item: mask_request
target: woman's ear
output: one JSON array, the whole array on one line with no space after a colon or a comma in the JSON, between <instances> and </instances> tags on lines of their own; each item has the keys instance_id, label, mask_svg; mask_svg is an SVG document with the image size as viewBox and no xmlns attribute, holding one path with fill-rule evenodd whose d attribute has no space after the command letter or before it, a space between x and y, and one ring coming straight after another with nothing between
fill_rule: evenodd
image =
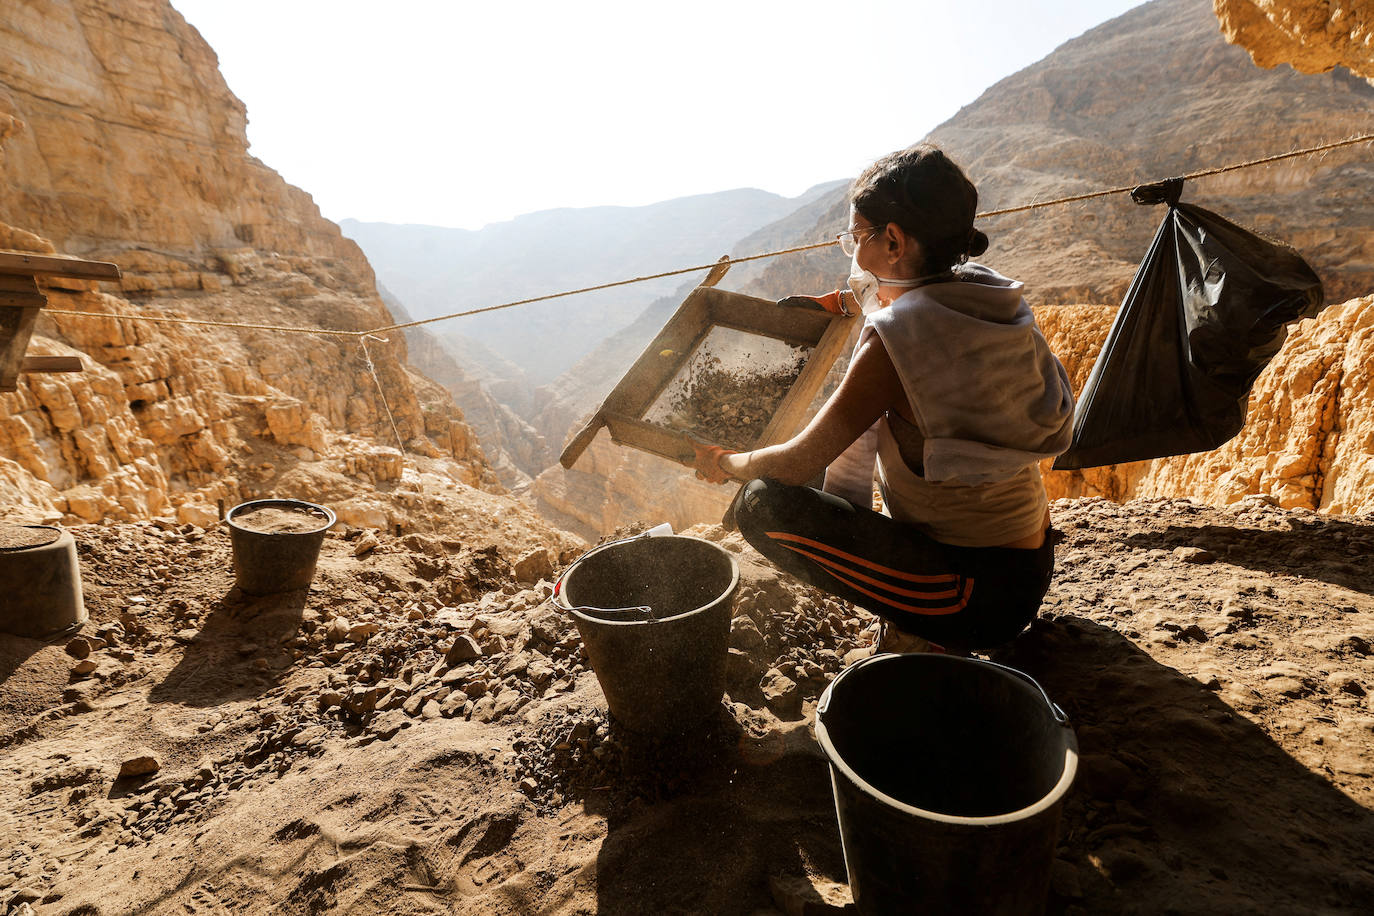
<instances>
[{"instance_id":1,"label":"woman's ear","mask_svg":"<svg viewBox=\"0 0 1374 916\"><path fill-rule=\"evenodd\" d=\"M883 254L889 265L894 266L905 264L919 255L919 245L913 237L907 235L901 227L894 222L889 222L886 226L883 236L884 244Z\"/></svg>"}]
</instances>

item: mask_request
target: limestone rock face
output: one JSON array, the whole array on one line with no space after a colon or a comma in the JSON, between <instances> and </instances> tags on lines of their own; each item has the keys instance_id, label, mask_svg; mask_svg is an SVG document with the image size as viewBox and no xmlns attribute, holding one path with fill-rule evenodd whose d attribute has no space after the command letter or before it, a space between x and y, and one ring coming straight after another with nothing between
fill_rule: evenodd
<instances>
[{"instance_id":1,"label":"limestone rock face","mask_svg":"<svg viewBox=\"0 0 1374 916\"><path fill-rule=\"evenodd\" d=\"M371 283L371 271L356 246L320 215L312 200L248 153L245 108L219 75L215 53L166 0L34 0L9 6L0 31L0 139L4 144L5 183L0 188L0 220L48 239L61 251L92 257L108 255L126 270L125 289L202 289L202 274L211 274L210 285L254 266L256 251L345 260L351 272ZM320 278L301 272L300 291Z\"/></svg>"},{"instance_id":2,"label":"limestone rock face","mask_svg":"<svg viewBox=\"0 0 1374 916\"><path fill-rule=\"evenodd\" d=\"M420 507L402 468L401 450L449 485L498 487L452 400L407 371L404 340L290 333L273 329L300 327L355 331L391 324L366 260L309 199L248 153L243 104L226 88L212 50L165 0L28 0L0 16L0 247L71 254L118 263L124 275L117 285L55 280L44 283L49 301L28 351L32 355L80 355L84 373L22 376L17 391L0 395L0 516L73 522L167 516L202 524L214 517L216 503L268 496L335 497L344 522L391 527ZM255 326L231 328L126 320L132 314Z\"/></svg>"},{"instance_id":3,"label":"limestone rock face","mask_svg":"<svg viewBox=\"0 0 1374 916\"><path fill-rule=\"evenodd\" d=\"M1324 72L1341 65L1368 79L1374 79L1374 7L1364 0L1212 0L1226 40L1247 49L1258 66L1269 68L1286 62L1303 73Z\"/></svg>"},{"instance_id":4,"label":"limestone rock face","mask_svg":"<svg viewBox=\"0 0 1374 916\"><path fill-rule=\"evenodd\" d=\"M1291 325L1287 342L1256 382L1251 394L1245 428L1233 439L1215 451L1077 471L1050 471L1046 462L1046 486L1051 498L1101 495L1114 499L1188 496L1217 506L1233 503L1248 495L1267 495L1284 508L1304 508L1345 515L1374 513L1374 367L1374 295L1327 308L1319 316ZM1112 321L1114 308L1053 306L1037 309L1037 318L1052 346L1070 372L1076 391L1081 390Z\"/></svg>"}]
</instances>

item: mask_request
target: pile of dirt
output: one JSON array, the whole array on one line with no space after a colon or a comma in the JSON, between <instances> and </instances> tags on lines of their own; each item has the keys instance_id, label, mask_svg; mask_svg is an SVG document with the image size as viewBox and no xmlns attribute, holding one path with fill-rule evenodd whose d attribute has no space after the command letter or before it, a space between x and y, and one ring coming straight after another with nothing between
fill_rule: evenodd
<instances>
[{"instance_id":1,"label":"pile of dirt","mask_svg":"<svg viewBox=\"0 0 1374 916\"><path fill-rule=\"evenodd\" d=\"M735 536L706 526L692 531L729 549L741 565L725 702L702 730L682 740L644 740L612 720L572 624L547 603L555 568L514 562L501 548L424 535L330 535L311 590L250 600L233 589L227 535L182 525L75 527L91 619L79 636L50 643L0 636L0 912L50 914L277 912L458 913L820 912L843 895L845 876L826 763L812 736L815 702L829 680L872 641L870 615L783 577ZM1181 500L1113 504L1099 499L1056 503L1057 576L1040 621L994 658L1032 673L1073 719L1082 755L1079 779L1066 800L1050 912L1358 912L1374 892L1374 701L1373 523L1280 509L1257 498L1222 511Z\"/></svg>"}]
</instances>

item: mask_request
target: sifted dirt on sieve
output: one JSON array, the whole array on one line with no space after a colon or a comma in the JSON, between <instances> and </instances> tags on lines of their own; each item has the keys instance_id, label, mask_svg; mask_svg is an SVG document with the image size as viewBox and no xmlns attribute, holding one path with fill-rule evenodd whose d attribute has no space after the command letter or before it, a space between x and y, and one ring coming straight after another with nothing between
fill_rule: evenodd
<instances>
[{"instance_id":1,"label":"sifted dirt on sieve","mask_svg":"<svg viewBox=\"0 0 1374 916\"><path fill-rule=\"evenodd\" d=\"M717 359L711 358L691 375L687 385L670 400L670 426L687 431L708 442L741 451L753 448L783 399L800 374L800 365L768 372L752 373L721 368Z\"/></svg>"}]
</instances>

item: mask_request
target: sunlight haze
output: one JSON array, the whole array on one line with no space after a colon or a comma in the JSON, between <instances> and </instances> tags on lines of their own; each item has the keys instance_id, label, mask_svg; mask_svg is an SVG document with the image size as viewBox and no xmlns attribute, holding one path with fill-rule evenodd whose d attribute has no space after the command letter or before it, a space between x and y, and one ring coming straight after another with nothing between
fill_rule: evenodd
<instances>
[{"instance_id":1,"label":"sunlight haze","mask_svg":"<svg viewBox=\"0 0 1374 916\"><path fill-rule=\"evenodd\" d=\"M916 141L992 85L1094 26L1138 5L1138 0L1057 0L1040 4L985 0L960 5L878 0L757 2L702 0L679 9L633 2L489 4L400 0L385 4L347 0L171 0L216 52L228 87L247 105L250 152L313 197L326 218L476 228L527 212L564 207L633 206L748 186L792 197L821 182L850 178L875 157Z\"/></svg>"}]
</instances>

